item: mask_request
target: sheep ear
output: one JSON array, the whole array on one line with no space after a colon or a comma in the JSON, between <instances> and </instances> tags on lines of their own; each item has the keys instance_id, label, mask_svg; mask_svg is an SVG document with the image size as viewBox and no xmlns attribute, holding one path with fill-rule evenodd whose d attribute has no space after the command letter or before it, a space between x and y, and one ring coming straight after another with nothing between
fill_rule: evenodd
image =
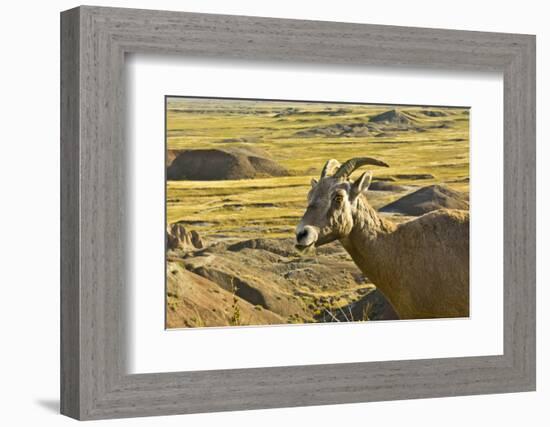
<instances>
[{"instance_id":1,"label":"sheep ear","mask_svg":"<svg viewBox=\"0 0 550 427\"><path fill-rule=\"evenodd\" d=\"M352 184L350 190L350 198L352 202L362 193L364 193L367 191L372 179L372 172L369 171L364 173L356 180Z\"/></svg>"},{"instance_id":2,"label":"sheep ear","mask_svg":"<svg viewBox=\"0 0 550 427\"><path fill-rule=\"evenodd\" d=\"M318 181L314 178L312 178L311 181L311 187L315 187L317 185Z\"/></svg>"}]
</instances>

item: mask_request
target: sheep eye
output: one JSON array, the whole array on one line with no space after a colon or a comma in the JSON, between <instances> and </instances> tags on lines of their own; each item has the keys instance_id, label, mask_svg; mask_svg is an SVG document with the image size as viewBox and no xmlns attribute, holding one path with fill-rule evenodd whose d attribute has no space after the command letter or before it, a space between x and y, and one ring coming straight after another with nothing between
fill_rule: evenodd
<instances>
[{"instance_id":1,"label":"sheep eye","mask_svg":"<svg viewBox=\"0 0 550 427\"><path fill-rule=\"evenodd\" d=\"M334 196L333 201L337 204L341 204L343 200L343 196L340 194L338 194Z\"/></svg>"}]
</instances>

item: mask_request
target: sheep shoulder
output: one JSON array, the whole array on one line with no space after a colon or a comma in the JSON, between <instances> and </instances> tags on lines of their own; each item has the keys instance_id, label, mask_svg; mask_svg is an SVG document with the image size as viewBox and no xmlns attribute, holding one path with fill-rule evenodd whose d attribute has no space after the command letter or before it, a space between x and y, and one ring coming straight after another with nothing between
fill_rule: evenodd
<instances>
[{"instance_id":1,"label":"sheep shoulder","mask_svg":"<svg viewBox=\"0 0 550 427\"><path fill-rule=\"evenodd\" d=\"M391 268L394 274L401 275L405 291L403 289L391 295L400 306L408 305L400 298L405 298L411 305L411 311L402 310L401 315L405 317L421 314L425 317L466 317L469 312L469 211L443 209L428 213L411 221L400 224L391 239L391 247L397 252L393 258L394 262ZM387 277L387 282L391 283L396 277Z\"/></svg>"},{"instance_id":2,"label":"sheep shoulder","mask_svg":"<svg viewBox=\"0 0 550 427\"><path fill-rule=\"evenodd\" d=\"M438 235L458 238L463 239L469 235L469 211L452 209L441 209L424 214L419 217L400 224L397 228L396 233L404 236L411 235L411 237L415 235L422 236L429 239L429 236Z\"/></svg>"},{"instance_id":3,"label":"sheep shoulder","mask_svg":"<svg viewBox=\"0 0 550 427\"><path fill-rule=\"evenodd\" d=\"M469 256L469 211L442 209L433 211L415 219L399 224L395 232L388 236L387 244L393 251L397 250L401 255L413 256L420 265L431 265L430 269L438 269L443 265L452 265L457 262L463 267ZM442 264L434 263L437 258Z\"/></svg>"}]
</instances>

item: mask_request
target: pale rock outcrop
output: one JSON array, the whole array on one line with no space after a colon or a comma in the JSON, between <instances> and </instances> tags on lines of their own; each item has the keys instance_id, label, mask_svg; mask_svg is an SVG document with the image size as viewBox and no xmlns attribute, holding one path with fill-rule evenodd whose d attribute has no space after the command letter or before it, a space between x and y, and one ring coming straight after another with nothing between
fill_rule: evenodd
<instances>
[{"instance_id":1,"label":"pale rock outcrop","mask_svg":"<svg viewBox=\"0 0 550 427\"><path fill-rule=\"evenodd\" d=\"M174 250L181 250L186 252L193 251L204 248L204 244L199 234L195 230L187 231L184 225L176 222L168 225L166 239L167 249Z\"/></svg>"}]
</instances>

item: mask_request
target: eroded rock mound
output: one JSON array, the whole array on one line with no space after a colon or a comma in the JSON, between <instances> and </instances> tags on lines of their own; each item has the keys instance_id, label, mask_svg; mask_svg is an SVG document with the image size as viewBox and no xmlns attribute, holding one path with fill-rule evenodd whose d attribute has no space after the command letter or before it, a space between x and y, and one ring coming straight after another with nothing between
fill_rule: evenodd
<instances>
[{"instance_id":1,"label":"eroded rock mound","mask_svg":"<svg viewBox=\"0 0 550 427\"><path fill-rule=\"evenodd\" d=\"M167 249L176 250L182 250L186 252L193 251L204 248L204 243L196 230L187 231L183 224L179 223L173 223L168 225L167 230L167 237L166 241L167 245Z\"/></svg>"},{"instance_id":2,"label":"eroded rock mound","mask_svg":"<svg viewBox=\"0 0 550 427\"><path fill-rule=\"evenodd\" d=\"M222 288L215 282L187 270L179 262L167 262L167 277L166 288L167 294L166 327L171 328L217 326L237 326L241 324L247 325L251 324L255 325L285 323L285 319L273 312L254 305L232 292Z\"/></svg>"},{"instance_id":3,"label":"eroded rock mound","mask_svg":"<svg viewBox=\"0 0 550 427\"><path fill-rule=\"evenodd\" d=\"M354 320L367 320L361 316L366 312L370 320L394 318L385 306L389 303L378 293L374 293L368 298L363 300L374 288L359 270L338 242L326 245L309 254L297 254L294 248L294 238L279 239L251 239L225 245L212 245L181 257L176 251L168 257L167 274L167 319L169 327L230 326L235 325L231 319L236 315L235 300L239 306L240 325L323 322L335 320L323 317L326 312L341 313L340 307L344 307L347 311L352 310Z\"/></svg>"},{"instance_id":4,"label":"eroded rock mound","mask_svg":"<svg viewBox=\"0 0 550 427\"><path fill-rule=\"evenodd\" d=\"M179 150L169 149L168 149L166 153L166 167L168 168L172 163L179 153L180 152Z\"/></svg>"},{"instance_id":5,"label":"eroded rock mound","mask_svg":"<svg viewBox=\"0 0 550 427\"><path fill-rule=\"evenodd\" d=\"M225 180L248 179L269 176L287 176L289 171L265 155L262 151L253 149L234 148L218 149L184 150L179 152L167 168L167 180Z\"/></svg>"},{"instance_id":6,"label":"eroded rock mound","mask_svg":"<svg viewBox=\"0 0 550 427\"><path fill-rule=\"evenodd\" d=\"M336 309L332 308L328 308L323 310L318 317L318 320L322 322L345 322L356 321L379 320L399 320L399 316L391 305L380 291L373 286L362 298L347 305Z\"/></svg>"},{"instance_id":7,"label":"eroded rock mound","mask_svg":"<svg viewBox=\"0 0 550 427\"><path fill-rule=\"evenodd\" d=\"M431 179L435 179L435 176L431 174L425 173L419 173L417 174L398 174L394 176L398 179L405 180L418 180Z\"/></svg>"},{"instance_id":8,"label":"eroded rock mound","mask_svg":"<svg viewBox=\"0 0 550 427\"><path fill-rule=\"evenodd\" d=\"M294 116L298 115L305 116L335 116L344 115L349 113L353 110L346 108L338 108L334 109L330 107L320 111L301 110L294 107L289 107L280 111L273 116L275 118L283 118L289 116Z\"/></svg>"},{"instance_id":9,"label":"eroded rock mound","mask_svg":"<svg viewBox=\"0 0 550 427\"><path fill-rule=\"evenodd\" d=\"M369 191L379 191L398 192L407 190L407 187L396 184L386 181L375 181L370 184L369 188Z\"/></svg>"},{"instance_id":10,"label":"eroded rock mound","mask_svg":"<svg viewBox=\"0 0 550 427\"><path fill-rule=\"evenodd\" d=\"M444 117L448 116L448 113L444 111L440 110L424 110L420 111L420 113L426 116L431 117Z\"/></svg>"},{"instance_id":11,"label":"eroded rock mound","mask_svg":"<svg viewBox=\"0 0 550 427\"><path fill-rule=\"evenodd\" d=\"M419 216L431 211L444 208L451 209L469 210L469 205L466 195L444 186L438 185L431 185L420 189L397 200L381 208L379 212L396 213L412 216Z\"/></svg>"},{"instance_id":12,"label":"eroded rock mound","mask_svg":"<svg viewBox=\"0 0 550 427\"><path fill-rule=\"evenodd\" d=\"M368 125L362 122L355 123L337 123L332 125L321 127L314 127L296 132L295 135L301 137L313 137L317 136L334 137L357 137L369 135L370 129Z\"/></svg>"},{"instance_id":13,"label":"eroded rock mound","mask_svg":"<svg viewBox=\"0 0 550 427\"><path fill-rule=\"evenodd\" d=\"M227 249L234 252L238 252L245 248L252 249L261 249L283 256L288 256L296 253L294 246L292 241L287 240L265 239L257 238L259 239L252 239L235 243L235 244L229 246Z\"/></svg>"},{"instance_id":14,"label":"eroded rock mound","mask_svg":"<svg viewBox=\"0 0 550 427\"><path fill-rule=\"evenodd\" d=\"M393 109L374 116L370 118L370 122L406 125L410 124L414 121L410 117L403 113L397 110Z\"/></svg>"}]
</instances>

